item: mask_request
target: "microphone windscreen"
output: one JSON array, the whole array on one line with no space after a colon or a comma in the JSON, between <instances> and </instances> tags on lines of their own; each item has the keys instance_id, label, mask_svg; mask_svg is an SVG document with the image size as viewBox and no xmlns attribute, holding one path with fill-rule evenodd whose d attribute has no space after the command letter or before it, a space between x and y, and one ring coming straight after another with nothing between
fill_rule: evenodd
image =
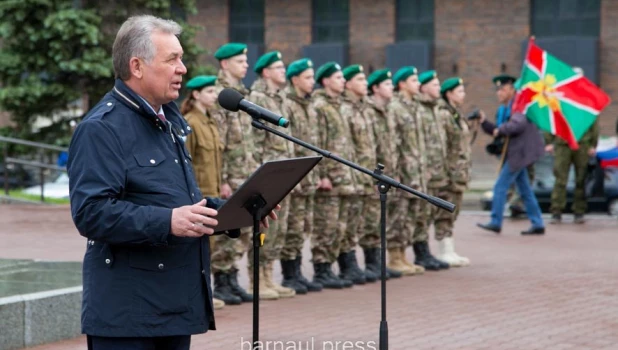
<instances>
[{"instance_id":1,"label":"microphone windscreen","mask_svg":"<svg viewBox=\"0 0 618 350\"><path fill-rule=\"evenodd\" d=\"M242 94L236 90L231 88L224 88L220 93L218 97L218 101L221 106L222 107L227 110L235 112L239 110L239 104L243 98Z\"/></svg>"}]
</instances>

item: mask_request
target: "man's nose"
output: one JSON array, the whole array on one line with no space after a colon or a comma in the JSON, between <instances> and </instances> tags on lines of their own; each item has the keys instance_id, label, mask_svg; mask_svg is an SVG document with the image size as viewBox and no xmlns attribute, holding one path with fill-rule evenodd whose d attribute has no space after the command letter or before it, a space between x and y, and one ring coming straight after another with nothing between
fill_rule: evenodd
<instances>
[{"instance_id":1,"label":"man's nose","mask_svg":"<svg viewBox=\"0 0 618 350\"><path fill-rule=\"evenodd\" d=\"M181 61L180 60L180 64L177 69L178 74L179 74L183 75L187 73L187 69L183 62Z\"/></svg>"}]
</instances>

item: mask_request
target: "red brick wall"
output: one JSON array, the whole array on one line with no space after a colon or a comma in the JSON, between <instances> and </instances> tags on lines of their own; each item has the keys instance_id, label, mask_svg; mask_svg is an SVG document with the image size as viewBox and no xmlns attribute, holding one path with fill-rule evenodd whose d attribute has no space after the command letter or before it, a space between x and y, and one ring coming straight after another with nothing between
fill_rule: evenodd
<instances>
[{"instance_id":1,"label":"red brick wall","mask_svg":"<svg viewBox=\"0 0 618 350\"><path fill-rule=\"evenodd\" d=\"M311 1L265 0L265 42L267 50L277 50L281 51L284 62L288 63L300 58L302 51L302 47L311 43L311 33L312 29L311 12Z\"/></svg>"},{"instance_id":2,"label":"red brick wall","mask_svg":"<svg viewBox=\"0 0 618 350\"><path fill-rule=\"evenodd\" d=\"M529 1L491 0L435 0L435 38L434 65L442 80L456 74L462 78L466 84L467 99L467 112L474 106L481 107L492 120L498 105L491 79L495 75L501 73L502 62L506 65L506 73L518 76L522 65L521 42L529 36ZM475 143L473 161L486 163L490 159L484 151L484 146L491 140L486 135L480 135ZM457 73L452 72L454 63L458 69Z\"/></svg>"},{"instance_id":3,"label":"red brick wall","mask_svg":"<svg viewBox=\"0 0 618 350\"><path fill-rule=\"evenodd\" d=\"M368 70L371 65L374 70L383 68L386 61L386 46L394 42L395 32L395 0L350 0L350 5L349 60L351 64L361 64Z\"/></svg>"},{"instance_id":4,"label":"red brick wall","mask_svg":"<svg viewBox=\"0 0 618 350\"><path fill-rule=\"evenodd\" d=\"M613 0L603 0L601 3L601 22L600 45L600 86L612 99L612 104L606 108L600 116L601 133L606 136L615 135L616 127L616 120L618 117L618 28L615 24L616 18L618 18L618 2Z\"/></svg>"},{"instance_id":5,"label":"red brick wall","mask_svg":"<svg viewBox=\"0 0 618 350\"><path fill-rule=\"evenodd\" d=\"M205 63L211 63L218 67L218 62L213 56L218 47L228 42L229 34L229 9L227 0L218 0L214 1L208 0L198 0L197 5L198 13L189 17L188 20L191 23L198 24L204 27L204 30L198 32L196 36L197 43L209 52L200 58Z\"/></svg>"}]
</instances>

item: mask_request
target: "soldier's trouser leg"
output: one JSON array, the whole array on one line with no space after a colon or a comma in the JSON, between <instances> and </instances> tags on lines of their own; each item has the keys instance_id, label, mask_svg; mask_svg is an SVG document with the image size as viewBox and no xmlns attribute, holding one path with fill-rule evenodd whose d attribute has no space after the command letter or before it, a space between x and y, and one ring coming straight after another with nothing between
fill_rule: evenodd
<instances>
[{"instance_id":1,"label":"soldier's trouser leg","mask_svg":"<svg viewBox=\"0 0 618 350\"><path fill-rule=\"evenodd\" d=\"M294 260L298 256L300 256L304 242L307 211L307 204L309 197L305 196L292 195L290 201L290 208L288 216L288 230L285 238L285 242L282 250L281 251L281 260Z\"/></svg>"},{"instance_id":2,"label":"soldier's trouser leg","mask_svg":"<svg viewBox=\"0 0 618 350\"><path fill-rule=\"evenodd\" d=\"M364 221L362 226L359 230L359 244L363 249L372 248L379 248L381 243L381 225L380 227L381 207L380 200L378 195L366 195L362 197L364 201L362 215ZM388 229L388 220L390 220L388 213L388 204L393 201L387 198L387 227Z\"/></svg>"},{"instance_id":3,"label":"soldier's trouser leg","mask_svg":"<svg viewBox=\"0 0 618 350\"><path fill-rule=\"evenodd\" d=\"M332 196L316 195L315 199L314 214L314 233L311 238L312 261L314 264L325 263L332 263L337 259L338 247L340 243L339 230L339 212L341 201L339 196Z\"/></svg>"},{"instance_id":4,"label":"soldier's trouser leg","mask_svg":"<svg viewBox=\"0 0 618 350\"><path fill-rule=\"evenodd\" d=\"M453 226L455 218L455 213L451 213L445 210L432 206L432 213L434 218L435 232L435 240L440 241L447 237L452 237L453 232ZM455 202L455 192L454 192L445 188L436 191L434 195L442 199L452 203Z\"/></svg>"},{"instance_id":5,"label":"soldier's trouser leg","mask_svg":"<svg viewBox=\"0 0 618 350\"><path fill-rule=\"evenodd\" d=\"M354 249L358 243L358 236L359 228L362 228L364 220L361 216L364 206L364 196L356 195L349 197L348 196L349 208L347 215L347 222L340 249L340 253L346 253Z\"/></svg>"},{"instance_id":6,"label":"soldier's trouser leg","mask_svg":"<svg viewBox=\"0 0 618 350\"><path fill-rule=\"evenodd\" d=\"M347 249L352 239L348 239L346 236L349 219L349 215L353 202L353 201L357 201L358 196L340 196L340 203L339 216L338 227L339 243L335 246L333 250L335 259L328 262L334 263L341 252L347 252L342 249L344 248Z\"/></svg>"},{"instance_id":7,"label":"soldier's trouser leg","mask_svg":"<svg viewBox=\"0 0 618 350\"><path fill-rule=\"evenodd\" d=\"M260 266L265 266L269 263L279 259L281 250L285 242L285 238L287 231L290 198L288 195L280 204L282 208L277 214L278 216L278 220L273 220L269 221L269 228L262 231L267 234L264 243L264 244L260 249L260 255L259 260ZM251 244L251 249L249 250L248 263L250 270L253 265L253 252L254 254L253 244Z\"/></svg>"},{"instance_id":8,"label":"soldier's trouser leg","mask_svg":"<svg viewBox=\"0 0 618 350\"><path fill-rule=\"evenodd\" d=\"M413 219L408 215L411 208L409 209L410 199L402 196L395 196L391 199L389 199L387 217L387 228L386 233L387 247L388 249L399 248L406 248L412 235L414 224ZM412 224L407 227L405 226L408 221ZM378 220L378 230L380 229Z\"/></svg>"},{"instance_id":9,"label":"soldier's trouser leg","mask_svg":"<svg viewBox=\"0 0 618 350\"><path fill-rule=\"evenodd\" d=\"M553 172L555 177L555 181L551 196L551 206L550 211L554 214L561 214L564 210L566 206L566 187L570 168L573 158L571 154L573 153L568 146L559 146L554 148L554 167Z\"/></svg>"},{"instance_id":10,"label":"soldier's trouser leg","mask_svg":"<svg viewBox=\"0 0 618 350\"><path fill-rule=\"evenodd\" d=\"M426 227L427 235L433 224L436 231L439 223L438 222L442 223L446 218L438 211L442 210L437 207L430 204L428 204L426 209L427 213L426 222ZM432 196L436 197L441 198L446 195L444 189L438 188L428 188L427 193Z\"/></svg>"},{"instance_id":11,"label":"soldier's trouser leg","mask_svg":"<svg viewBox=\"0 0 618 350\"><path fill-rule=\"evenodd\" d=\"M213 274L218 272L229 273L236 270L235 263L237 259L237 239L232 239L225 235L216 235L218 236L213 236L214 244L211 255L211 269Z\"/></svg>"},{"instance_id":12,"label":"soldier's trouser leg","mask_svg":"<svg viewBox=\"0 0 618 350\"><path fill-rule=\"evenodd\" d=\"M572 151L573 157L572 164L573 162L575 173L575 182L574 201L572 207L573 214L585 214L587 210L587 203L585 189L585 185L588 169L588 164L589 158L588 153L588 148L582 146L576 151Z\"/></svg>"},{"instance_id":13,"label":"soldier's trouser leg","mask_svg":"<svg viewBox=\"0 0 618 350\"><path fill-rule=\"evenodd\" d=\"M430 215L430 205L427 201L423 200L419 200L418 203L415 217L414 218L414 227L412 236L409 243L428 242L428 223Z\"/></svg>"},{"instance_id":14,"label":"soldier's trouser leg","mask_svg":"<svg viewBox=\"0 0 618 350\"><path fill-rule=\"evenodd\" d=\"M306 198L306 211L304 228L305 238L309 238L312 237L314 230L314 220L315 196L311 195Z\"/></svg>"}]
</instances>

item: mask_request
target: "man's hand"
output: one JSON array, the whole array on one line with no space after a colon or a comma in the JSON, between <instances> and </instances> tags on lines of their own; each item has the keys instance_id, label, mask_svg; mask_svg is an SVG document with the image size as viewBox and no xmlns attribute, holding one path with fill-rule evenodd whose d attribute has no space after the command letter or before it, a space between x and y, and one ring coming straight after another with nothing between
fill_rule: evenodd
<instances>
[{"instance_id":1,"label":"man's hand","mask_svg":"<svg viewBox=\"0 0 618 350\"><path fill-rule=\"evenodd\" d=\"M198 203L177 208L172 210L171 231L172 234L179 237L200 237L204 235L211 235L215 232L213 228L218 224L217 219L211 218L217 215L217 211L206 207L206 199L204 199Z\"/></svg>"},{"instance_id":2,"label":"man's hand","mask_svg":"<svg viewBox=\"0 0 618 350\"><path fill-rule=\"evenodd\" d=\"M261 220L261 227L264 228L269 228L269 225L268 218L270 218L273 220L277 220L278 218L277 214L276 214L275 210L280 210L282 206L278 205L277 205L274 210L269 213L268 216Z\"/></svg>"},{"instance_id":3,"label":"man's hand","mask_svg":"<svg viewBox=\"0 0 618 350\"><path fill-rule=\"evenodd\" d=\"M496 127L493 131L493 136L496 137L499 135L499 129L497 128Z\"/></svg>"},{"instance_id":4,"label":"man's hand","mask_svg":"<svg viewBox=\"0 0 618 350\"><path fill-rule=\"evenodd\" d=\"M226 183L221 186L220 194L222 199L226 199L232 196L232 190L229 184Z\"/></svg>"},{"instance_id":5,"label":"man's hand","mask_svg":"<svg viewBox=\"0 0 618 350\"><path fill-rule=\"evenodd\" d=\"M483 110L479 110L480 119L479 117L480 124L481 123L482 123L486 120L486 116Z\"/></svg>"},{"instance_id":6,"label":"man's hand","mask_svg":"<svg viewBox=\"0 0 618 350\"><path fill-rule=\"evenodd\" d=\"M591 147L588 151L588 155L591 157L595 156L596 154L596 149L593 147Z\"/></svg>"},{"instance_id":7,"label":"man's hand","mask_svg":"<svg viewBox=\"0 0 618 350\"><path fill-rule=\"evenodd\" d=\"M549 144L545 146L545 152L551 154L553 154L554 148L553 144Z\"/></svg>"},{"instance_id":8,"label":"man's hand","mask_svg":"<svg viewBox=\"0 0 618 350\"><path fill-rule=\"evenodd\" d=\"M332 185L331 181L327 178L322 178L318 186L318 189L325 191L331 191L332 189Z\"/></svg>"}]
</instances>

